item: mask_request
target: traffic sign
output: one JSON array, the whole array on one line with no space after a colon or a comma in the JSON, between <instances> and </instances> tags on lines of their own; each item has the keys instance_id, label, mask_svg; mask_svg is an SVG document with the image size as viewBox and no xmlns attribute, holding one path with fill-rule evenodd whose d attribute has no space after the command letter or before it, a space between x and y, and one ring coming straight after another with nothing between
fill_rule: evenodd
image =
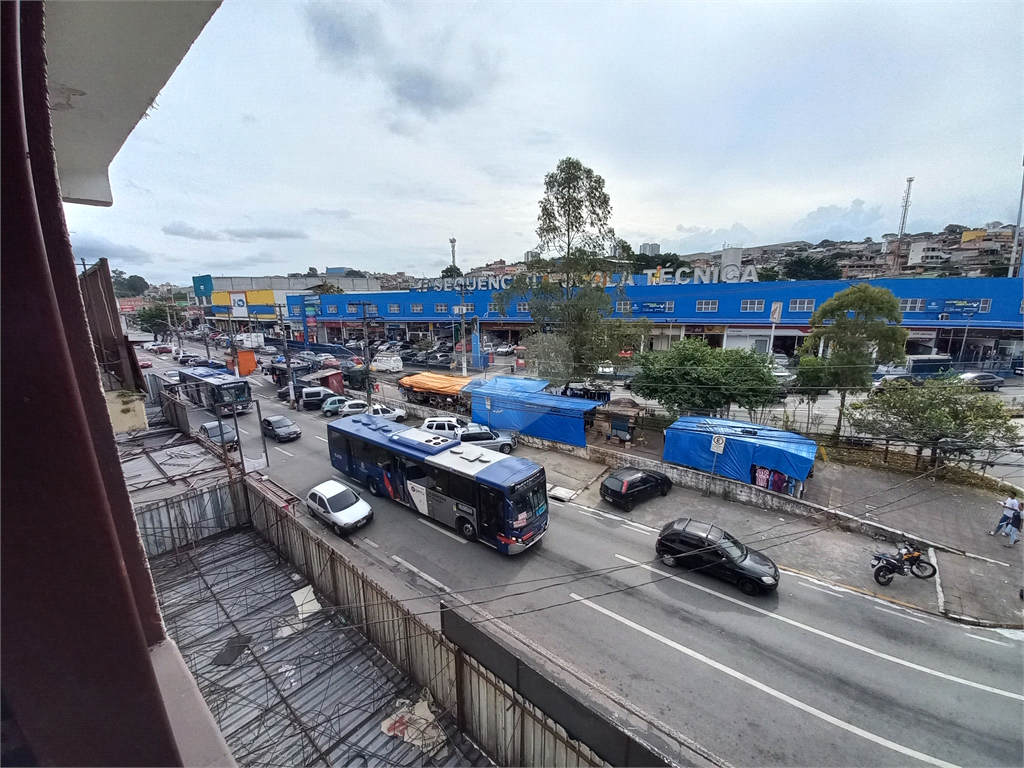
<instances>
[{"instance_id":1,"label":"traffic sign","mask_svg":"<svg viewBox=\"0 0 1024 768\"><path fill-rule=\"evenodd\" d=\"M723 454L726 443L726 437L723 435L715 435L712 437L711 448L712 453Z\"/></svg>"}]
</instances>

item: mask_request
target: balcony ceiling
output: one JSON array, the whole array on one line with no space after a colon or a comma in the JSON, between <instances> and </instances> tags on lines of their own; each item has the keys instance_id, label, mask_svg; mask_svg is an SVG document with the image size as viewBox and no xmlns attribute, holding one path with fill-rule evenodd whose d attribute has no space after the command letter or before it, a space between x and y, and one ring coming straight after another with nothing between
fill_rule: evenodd
<instances>
[{"instance_id":1,"label":"balcony ceiling","mask_svg":"<svg viewBox=\"0 0 1024 768\"><path fill-rule=\"evenodd\" d=\"M45 7L47 75L53 135L63 201L108 206L113 203L108 173L109 165L220 4L220 0L121 0L114 2L87 0L80 2L48 2Z\"/></svg>"}]
</instances>

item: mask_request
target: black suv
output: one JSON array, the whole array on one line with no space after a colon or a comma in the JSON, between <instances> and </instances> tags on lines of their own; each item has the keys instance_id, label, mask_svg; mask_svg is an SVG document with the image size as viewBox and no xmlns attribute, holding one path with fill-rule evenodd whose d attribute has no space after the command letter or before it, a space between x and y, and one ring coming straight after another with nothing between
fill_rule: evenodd
<instances>
[{"instance_id":1,"label":"black suv","mask_svg":"<svg viewBox=\"0 0 1024 768\"><path fill-rule=\"evenodd\" d=\"M749 595L775 590L779 582L779 570L773 561L765 555L747 547L722 529L710 524L687 518L680 518L663 526L655 546L656 552L664 564L670 567L682 566L692 571L700 571L717 578L737 584L741 591Z\"/></svg>"},{"instance_id":2,"label":"black suv","mask_svg":"<svg viewBox=\"0 0 1024 768\"><path fill-rule=\"evenodd\" d=\"M672 488L672 480L666 475L659 472L631 467L625 467L612 472L603 482L600 488L600 493L602 498L629 511L633 509L636 503L660 494L665 497Z\"/></svg>"}]
</instances>

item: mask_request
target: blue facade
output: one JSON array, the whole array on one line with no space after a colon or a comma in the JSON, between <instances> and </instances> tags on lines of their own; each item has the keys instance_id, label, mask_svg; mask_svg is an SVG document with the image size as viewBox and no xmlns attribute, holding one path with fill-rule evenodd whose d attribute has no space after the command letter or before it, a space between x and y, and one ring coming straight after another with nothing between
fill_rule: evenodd
<instances>
[{"instance_id":1,"label":"blue facade","mask_svg":"<svg viewBox=\"0 0 1024 768\"><path fill-rule=\"evenodd\" d=\"M634 285L606 288L617 308L612 317L644 317L657 324L682 324L770 326L772 303L782 302L780 326L806 326L814 310L838 291L863 282L890 289L898 298L906 300L903 325L909 327L946 328L976 328L1020 330L1022 326L1022 280L1007 278L887 278L871 280L800 281L736 283L645 285L645 275L636 275ZM463 300L457 291L414 290L320 296L315 310L318 321L360 322L363 309L357 302L369 302L375 307L366 307L366 316L383 323L453 323L460 318L453 311ZM477 317L485 326L492 322L532 323L527 306L513 306L502 316L493 304L492 290L465 293L465 303L474 305L466 312L469 318ZM310 297L288 296L288 317L294 321L302 319L304 305ZM976 312L968 312L976 301Z\"/></svg>"}]
</instances>

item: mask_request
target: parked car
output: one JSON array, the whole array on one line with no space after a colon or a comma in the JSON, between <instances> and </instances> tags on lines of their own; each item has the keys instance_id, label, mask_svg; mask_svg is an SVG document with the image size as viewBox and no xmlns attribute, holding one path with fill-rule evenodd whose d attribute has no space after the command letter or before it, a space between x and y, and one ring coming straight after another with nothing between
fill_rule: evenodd
<instances>
[{"instance_id":1,"label":"parked car","mask_svg":"<svg viewBox=\"0 0 1024 768\"><path fill-rule=\"evenodd\" d=\"M445 352L431 354L426 360L426 365L429 367L441 367L446 368L450 367L454 359L451 353Z\"/></svg>"},{"instance_id":2,"label":"parked car","mask_svg":"<svg viewBox=\"0 0 1024 768\"><path fill-rule=\"evenodd\" d=\"M330 480L316 486L306 496L306 506L310 514L320 519L339 535L345 535L373 520L373 508L352 489L337 480Z\"/></svg>"},{"instance_id":3,"label":"parked car","mask_svg":"<svg viewBox=\"0 0 1024 768\"><path fill-rule=\"evenodd\" d=\"M1003 378L993 374L984 372L968 372L959 375L957 378L963 383L972 385L981 390L988 390L994 392L998 391L1005 381Z\"/></svg>"},{"instance_id":4,"label":"parked car","mask_svg":"<svg viewBox=\"0 0 1024 768\"><path fill-rule=\"evenodd\" d=\"M156 344L151 350L157 354L165 354L173 352L173 347L167 344Z\"/></svg>"},{"instance_id":5,"label":"parked car","mask_svg":"<svg viewBox=\"0 0 1024 768\"><path fill-rule=\"evenodd\" d=\"M227 369L227 364L223 360L215 359L210 359L206 364L209 368L218 369Z\"/></svg>"},{"instance_id":6,"label":"parked car","mask_svg":"<svg viewBox=\"0 0 1024 768\"><path fill-rule=\"evenodd\" d=\"M689 518L681 518L669 523L662 528L655 546L656 552L665 565L671 567L680 566L737 584L745 594L752 595L777 589L780 577L778 567L767 555L746 546L719 527Z\"/></svg>"},{"instance_id":7,"label":"parked car","mask_svg":"<svg viewBox=\"0 0 1024 768\"><path fill-rule=\"evenodd\" d=\"M341 418L361 414L366 412L368 405L365 400L351 399L341 405L338 409L338 416Z\"/></svg>"},{"instance_id":8,"label":"parked car","mask_svg":"<svg viewBox=\"0 0 1024 768\"><path fill-rule=\"evenodd\" d=\"M336 396L335 392L325 387L307 387L302 390L299 400L301 409L306 410L316 410L320 409L325 401L330 398Z\"/></svg>"},{"instance_id":9,"label":"parked car","mask_svg":"<svg viewBox=\"0 0 1024 768\"><path fill-rule=\"evenodd\" d=\"M509 455L518 443L516 435L511 432L495 430L479 424L470 424L464 428L456 431L458 439L464 443L499 451Z\"/></svg>"},{"instance_id":10,"label":"parked car","mask_svg":"<svg viewBox=\"0 0 1024 768\"><path fill-rule=\"evenodd\" d=\"M468 426L470 422L465 419L457 417L433 417L425 420L419 429L421 429L445 436L455 440L458 432Z\"/></svg>"},{"instance_id":11,"label":"parked car","mask_svg":"<svg viewBox=\"0 0 1024 768\"><path fill-rule=\"evenodd\" d=\"M141 348L145 351L152 351L155 347L160 345L156 342L144 342Z\"/></svg>"},{"instance_id":12,"label":"parked car","mask_svg":"<svg viewBox=\"0 0 1024 768\"><path fill-rule=\"evenodd\" d=\"M868 393L869 397L874 396L888 387L901 383L912 386L918 387L923 385L924 380L911 374L889 374L882 377L873 383L871 389Z\"/></svg>"},{"instance_id":13,"label":"parked car","mask_svg":"<svg viewBox=\"0 0 1024 768\"><path fill-rule=\"evenodd\" d=\"M787 369L776 364L774 364L772 368L772 373L779 383L785 385L795 381L796 377L792 372Z\"/></svg>"},{"instance_id":14,"label":"parked car","mask_svg":"<svg viewBox=\"0 0 1024 768\"><path fill-rule=\"evenodd\" d=\"M774 353L772 356L774 365L784 368L788 368L791 364L791 359L786 355L782 353Z\"/></svg>"},{"instance_id":15,"label":"parked car","mask_svg":"<svg viewBox=\"0 0 1024 768\"><path fill-rule=\"evenodd\" d=\"M162 375L169 380L175 383L180 383L180 375L179 371L175 370L162 371Z\"/></svg>"},{"instance_id":16,"label":"parked car","mask_svg":"<svg viewBox=\"0 0 1024 768\"><path fill-rule=\"evenodd\" d=\"M151 360L139 360L139 368L150 368L154 365Z\"/></svg>"},{"instance_id":17,"label":"parked car","mask_svg":"<svg viewBox=\"0 0 1024 768\"><path fill-rule=\"evenodd\" d=\"M277 393L278 399L287 400L289 397L289 386L286 385L278 389ZM302 393L305 388L304 386L296 384L294 387L294 395L296 398L300 398Z\"/></svg>"},{"instance_id":18,"label":"parked car","mask_svg":"<svg viewBox=\"0 0 1024 768\"><path fill-rule=\"evenodd\" d=\"M269 345L262 345L257 348L256 352L260 354L273 355L277 355L279 351L277 348Z\"/></svg>"},{"instance_id":19,"label":"parked car","mask_svg":"<svg viewBox=\"0 0 1024 768\"><path fill-rule=\"evenodd\" d=\"M264 418L261 422L261 428L262 434L273 438L278 442L295 440L301 437L302 431L295 422L282 415L276 415Z\"/></svg>"},{"instance_id":20,"label":"parked car","mask_svg":"<svg viewBox=\"0 0 1024 768\"><path fill-rule=\"evenodd\" d=\"M352 397L345 395L336 395L325 400L321 406L321 410L324 415L330 417L338 414L341 409Z\"/></svg>"},{"instance_id":21,"label":"parked car","mask_svg":"<svg viewBox=\"0 0 1024 768\"><path fill-rule=\"evenodd\" d=\"M291 353L292 361L299 360L312 363L319 363L319 360L316 354L308 351L299 351L301 352Z\"/></svg>"},{"instance_id":22,"label":"parked car","mask_svg":"<svg viewBox=\"0 0 1024 768\"><path fill-rule=\"evenodd\" d=\"M627 466L616 470L607 476L600 487L600 494L603 499L628 511L632 510L638 502L644 501L657 495L667 496L672 487L672 480L664 473Z\"/></svg>"},{"instance_id":23,"label":"parked car","mask_svg":"<svg viewBox=\"0 0 1024 768\"><path fill-rule=\"evenodd\" d=\"M407 417L406 411L400 408L391 408L387 406L379 405L372 406L372 415L380 417L389 420L399 422L404 422Z\"/></svg>"},{"instance_id":24,"label":"parked car","mask_svg":"<svg viewBox=\"0 0 1024 768\"><path fill-rule=\"evenodd\" d=\"M606 360L599 363L597 367L597 373L601 375L614 375L615 371L614 366L610 360Z\"/></svg>"},{"instance_id":25,"label":"parked car","mask_svg":"<svg viewBox=\"0 0 1024 768\"><path fill-rule=\"evenodd\" d=\"M209 362L196 355L186 354L179 359L179 363L184 367L195 367L200 364Z\"/></svg>"},{"instance_id":26,"label":"parked car","mask_svg":"<svg viewBox=\"0 0 1024 768\"><path fill-rule=\"evenodd\" d=\"M509 343L503 343L496 347L494 351L496 355L502 356L506 356L514 354L514 346Z\"/></svg>"},{"instance_id":27,"label":"parked car","mask_svg":"<svg viewBox=\"0 0 1024 768\"><path fill-rule=\"evenodd\" d=\"M339 370L342 368L340 361L336 358L332 357L323 361L320 365L324 368Z\"/></svg>"},{"instance_id":28,"label":"parked car","mask_svg":"<svg viewBox=\"0 0 1024 768\"><path fill-rule=\"evenodd\" d=\"M224 444L230 451L238 448L238 435L232 426L228 424L223 424L223 430L221 423L216 421L201 424L199 432L205 437L215 443Z\"/></svg>"}]
</instances>

